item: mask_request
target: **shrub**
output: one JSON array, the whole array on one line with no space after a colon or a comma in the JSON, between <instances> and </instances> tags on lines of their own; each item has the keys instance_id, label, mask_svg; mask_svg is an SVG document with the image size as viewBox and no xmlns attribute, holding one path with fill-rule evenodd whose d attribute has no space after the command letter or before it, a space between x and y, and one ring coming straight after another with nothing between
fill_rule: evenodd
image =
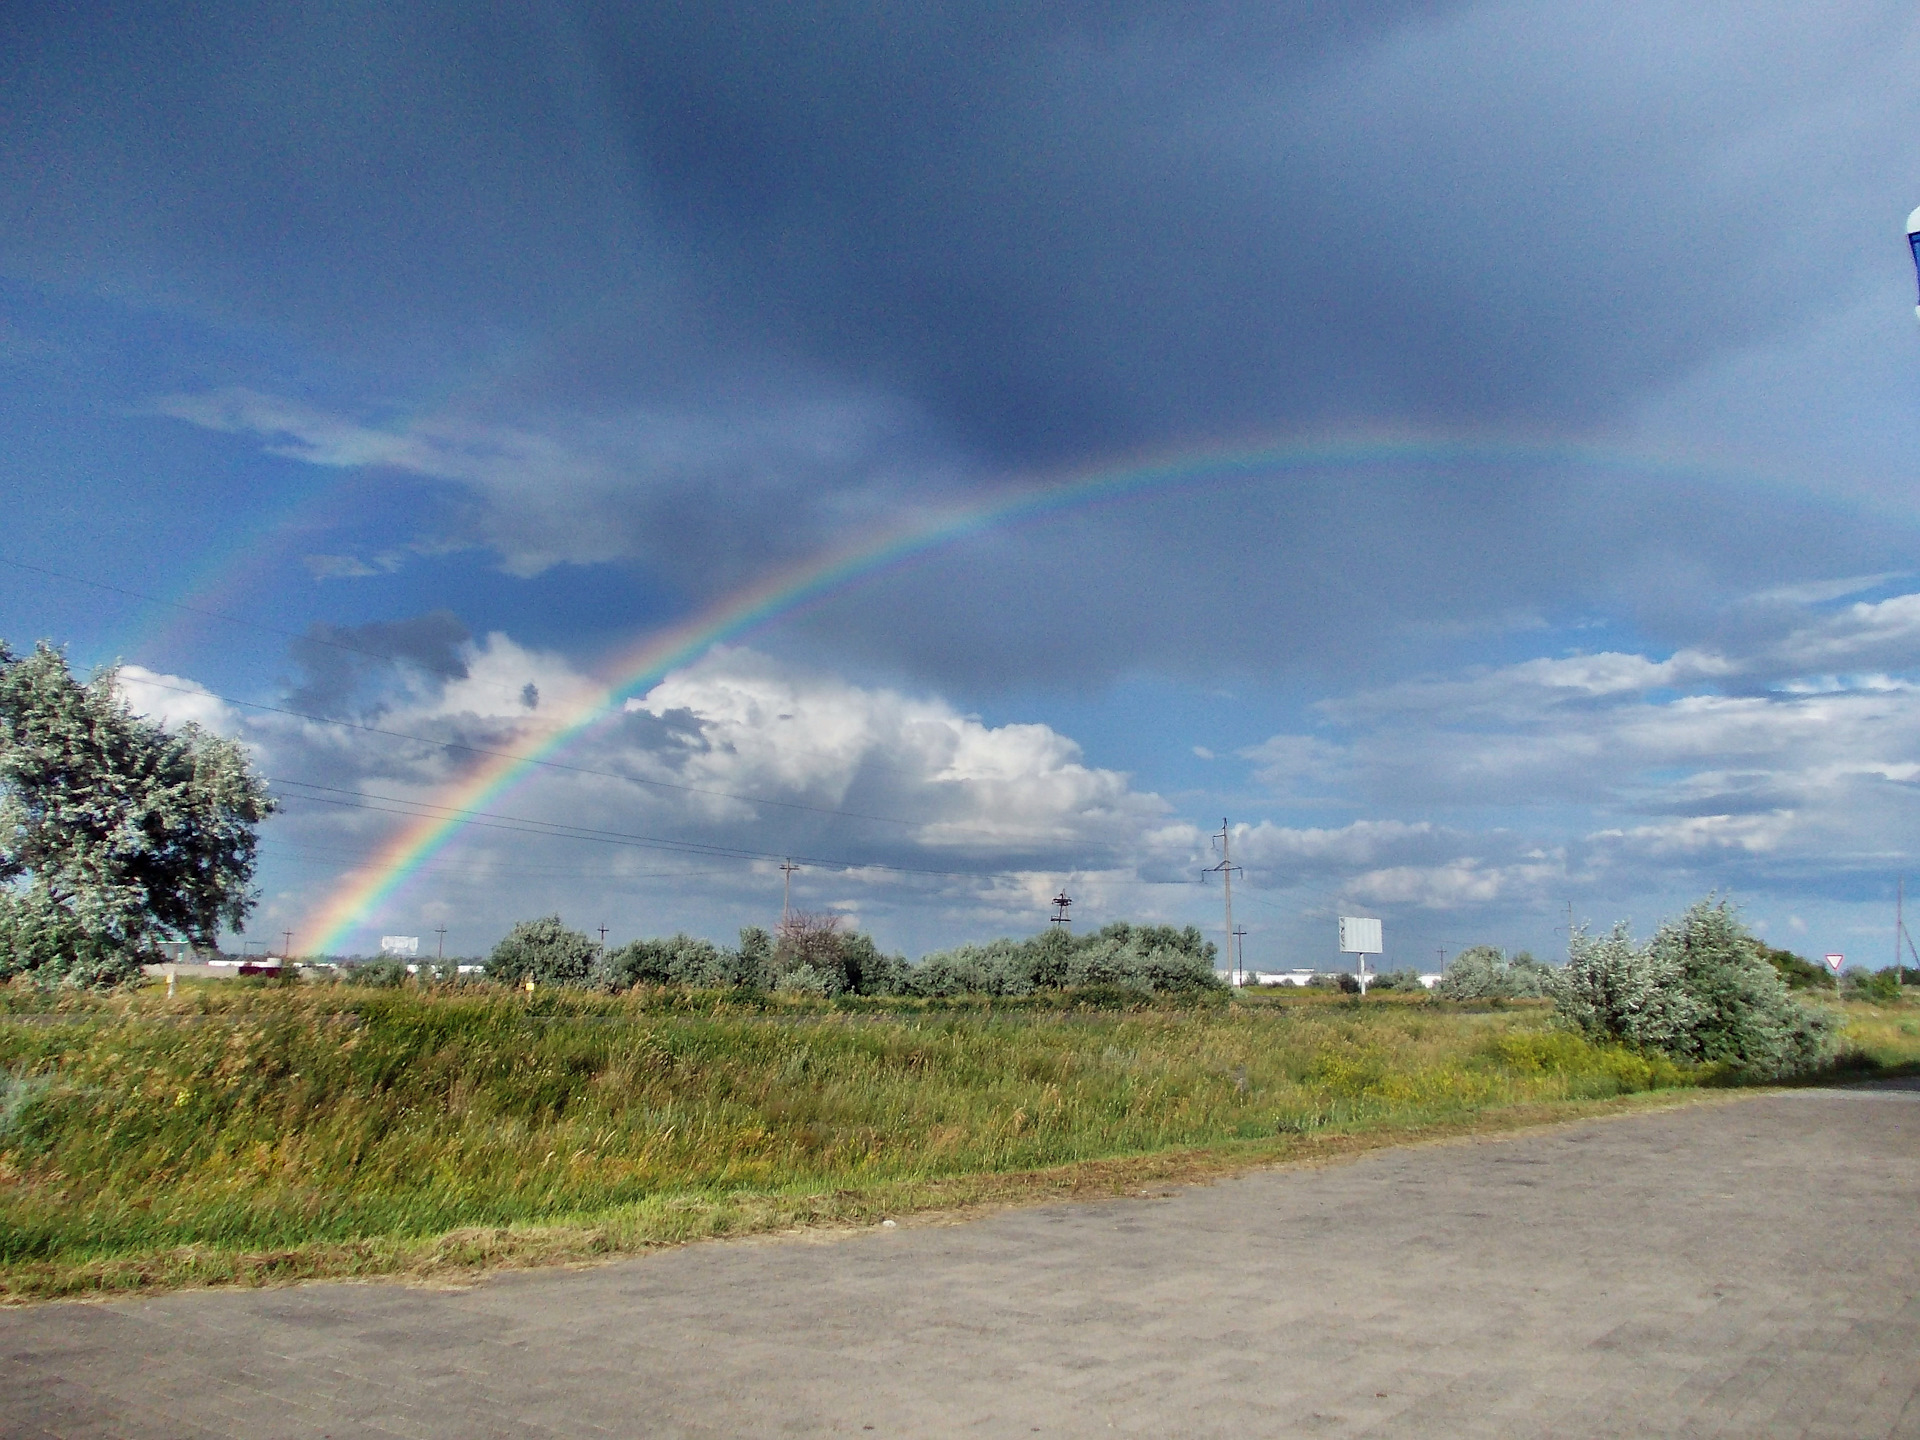
<instances>
[{"instance_id":1,"label":"shrub","mask_svg":"<svg viewBox=\"0 0 1920 1440\"><path fill-rule=\"evenodd\" d=\"M834 977L829 977L803 961L788 968L781 976L776 988L783 992L821 997L825 997L840 992Z\"/></svg>"},{"instance_id":2,"label":"shrub","mask_svg":"<svg viewBox=\"0 0 1920 1440\"><path fill-rule=\"evenodd\" d=\"M735 967L726 964L721 950L709 941L679 933L667 939L633 941L606 956L596 968L596 979L603 988L624 989L636 984L677 985L700 989L723 988L731 984Z\"/></svg>"},{"instance_id":3,"label":"shrub","mask_svg":"<svg viewBox=\"0 0 1920 1440\"><path fill-rule=\"evenodd\" d=\"M1756 944L1757 951L1773 968L1790 990L1835 989L1837 983L1834 976L1822 965L1815 964L1792 952Z\"/></svg>"},{"instance_id":4,"label":"shrub","mask_svg":"<svg viewBox=\"0 0 1920 1440\"><path fill-rule=\"evenodd\" d=\"M1844 992L1847 998L1878 1004L1896 1004L1901 998L1901 985L1898 971L1891 967L1878 972L1868 972L1863 969L1849 970L1843 978Z\"/></svg>"},{"instance_id":5,"label":"shrub","mask_svg":"<svg viewBox=\"0 0 1920 1440\"><path fill-rule=\"evenodd\" d=\"M1369 989L1384 992L1420 992L1424 990L1417 971L1410 969L1397 969L1381 972L1372 976L1369 982Z\"/></svg>"},{"instance_id":6,"label":"shrub","mask_svg":"<svg viewBox=\"0 0 1920 1440\"><path fill-rule=\"evenodd\" d=\"M349 962L343 969L343 978L350 983L378 988L395 988L405 983L409 973L405 962L391 957L381 957L369 960Z\"/></svg>"},{"instance_id":7,"label":"shrub","mask_svg":"<svg viewBox=\"0 0 1920 1440\"><path fill-rule=\"evenodd\" d=\"M1195 927L1139 926L1119 922L1086 936L1073 936L1056 927L1023 941L1008 939L928 955L915 965L900 967L897 993L932 996L971 993L1019 997L1037 990L1082 990L1092 987L1120 987L1136 994L1213 992L1226 988L1214 971L1215 948Z\"/></svg>"},{"instance_id":8,"label":"shrub","mask_svg":"<svg viewBox=\"0 0 1920 1440\"><path fill-rule=\"evenodd\" d=\"M841 931L845 920L841 915L793 912L782 921L773 949L772 966L776 987L811 994L835 995L852 988L848 953L850 936Z\"/></svg>"},{"instance_id":9,"label":"shrub","mask_svg":"<svg viewBox=\"0 0 1920 1440\"><path fill-rule=\"evenodd\" d=\"M1833 1016L1797 1003L1727 901L1709 896L1661 927L1646 946L1635 945L1624 922L1599 939L1576 931L1569 964L1554 984L1556 1007L1563 1021L1596 1041L1614 1041L1688 1061L1722 1065L1760 1077L1779 1077L1810 1070L1830 1053Z\"/></svg>"},{"instance_id":10,"label":"shrub","mask_svg":"<svg viewBox=\"0 0 1920 1440\"><path fill-rule=\"evenodd\" d=\"M1553 970L1524 950L1510 957L1497 947L1481 945L1466 948L1448 965L1435 993L1442 998L1461 1000L1505 998L1536 998L1547 994Z\"/></svg>"},{"instance_id":11,"label":"shrub","mask_svg":"<svg viewBox=\"0 0 1920 1440\"><path fill-rule=\"evenodd\" d=\"M513 982L532 977L536 982L566 985L584 985L590 980L600 956L600 948L585 934L567 929L558 915L517 923L494 949L487 962L488 978Z\"/></svg>"},{"instance_id":12,"label":"shrub","mask_svg":"<svg viewBox=\"0 0 1920 1440\"><path fill-rule=\"evenodd\" d=\"M1610 932L1596 939L1580 929L1572 938L1569 961L1555 989L1556 1010L1564 1021L1594 1040L1616 1040L1639 1049L1683 1054L1699 1017L1699 1003L1686 992L1681 971L1671 954L1657 954L1635 944L1625 921Z\"/></svg>"}]
</instances>

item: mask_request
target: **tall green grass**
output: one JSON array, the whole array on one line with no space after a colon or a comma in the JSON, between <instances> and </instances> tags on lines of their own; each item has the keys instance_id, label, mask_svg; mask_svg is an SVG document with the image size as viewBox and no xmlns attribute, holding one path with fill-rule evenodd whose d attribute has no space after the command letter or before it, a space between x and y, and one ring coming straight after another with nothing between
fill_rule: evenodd
<instances>
[{"instance_id":1,"label":"tall green grass","mask_svg":"<svg viewBox=\"0 0 1920 1440\"><path fill-rule=\"evenodd\" d=\"M1279 1153L1299 1137L1440 1124L1497 1107L1588 1100L1702 1081L1704 1073L1553 1032L1537 1009L1469 1014L1423 1004L1204 1005L1110 1010L1044 999L1013 1007L537 992L260 986L228 982L116 997L0 991L0 1294L35 1294L166 1277L152 1257L188 1255L186 1274L229 1274L206 1258L357 1246L358 1256L459 1231L626 1215L622 1244L684 1233L658 1217L688 1207L751 1208L752 1197L904 1193L917 1183L1236 1143Z\"/></svg>"}]
</instances>

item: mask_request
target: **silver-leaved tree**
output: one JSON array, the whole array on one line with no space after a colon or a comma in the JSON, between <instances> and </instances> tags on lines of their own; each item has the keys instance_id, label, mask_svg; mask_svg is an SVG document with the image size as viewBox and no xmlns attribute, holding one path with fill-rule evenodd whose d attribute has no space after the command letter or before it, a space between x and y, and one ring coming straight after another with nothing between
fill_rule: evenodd
<instances>
[{"instance_id":1,"label":"silver-leaved tree","mask_svg":"<svg viewBox=\"0 0 1920 1440\"><path fill-rule=\"evenodd\" d=\"M135 977L163 938L181 938L211 948L223 924L238 931L256 901L250 885L256 858L256 826L276 805L239 745L190 723L171 729L134 715L116 690L114 670L105 669L83 684L70 673L63 654L43 643L29 656L17 656L0 640L0 980L21 974L51 982L102 987Z\"/></svg>"}]
</instances>

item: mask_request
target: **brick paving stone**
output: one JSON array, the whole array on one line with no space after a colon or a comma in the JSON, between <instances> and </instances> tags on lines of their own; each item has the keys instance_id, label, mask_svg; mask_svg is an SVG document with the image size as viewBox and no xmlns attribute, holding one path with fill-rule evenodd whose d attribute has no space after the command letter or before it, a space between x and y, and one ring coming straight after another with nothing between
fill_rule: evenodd
<instances>
[{"instance_id":1,"label":"brick paving stone","mask_svg":"<svg viewBox=\"0 0 1920 1440\"><path fill-rule=\"evenodd\" d=\"M713 1243L591 1269L503 1274L462 1290L332 1283L264 1292L211 1292L0 1311L0 1437L244 1437L248 1440L543 1440L571 1436L908 1435L1272 1435L1523 1440L1547 1436L1920 1437L1920 1084L1751 1097L1483 1141L1386 1151L1327 1169L1268 1172L1148 1198L1011 1211L963 1224L923 1223L847 1236Z\"/></svg>"}]
</instances>

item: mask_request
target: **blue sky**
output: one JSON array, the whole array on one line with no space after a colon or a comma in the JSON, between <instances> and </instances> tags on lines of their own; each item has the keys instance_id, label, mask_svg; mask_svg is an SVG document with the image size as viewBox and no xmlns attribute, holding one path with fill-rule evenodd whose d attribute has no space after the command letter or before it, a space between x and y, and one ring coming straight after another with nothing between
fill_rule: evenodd
<instances>
[{"instance_id":1,"label":"blue sky","mask_svg":"<svg viewBox=\"0 0 1920 1440\"><path fill-rule=\"evenodd\" d=\"M1894 878L1910 863L1920 748L1920 568L1915 562L1920 346L1902 219L1920 198L1920 26L1907 7L1442 4L794 6L717 6L10 6L0 26L0 467L0 638L62 642L81 668L118 659L135 704L242 735L288 801L266 828L256 938L297 926L399 819L489 746L535 735L612 655L790 562L1018 486L1161 455L1297 440L1432 436L1524 451L1225 479L1007 526L856 586L699 661L568 750L588 775L543 772L498 803L503 815L764 855L811 855L796 892L909 952L1036 926L1063 883L1082 917L1219 921L1207 834L1232 818L1253 965L1326 964L1337 913L1381 914L1393 964L1480 941L1556 953L1567 919L1650 923L1709 889L1729 890L1775 942L1889 962ZM771 862L474 828L364 925L483 951L513 920L551 911L619 937L684 928L718 938L778 913Z\"/></svg>"}]
</instances>

